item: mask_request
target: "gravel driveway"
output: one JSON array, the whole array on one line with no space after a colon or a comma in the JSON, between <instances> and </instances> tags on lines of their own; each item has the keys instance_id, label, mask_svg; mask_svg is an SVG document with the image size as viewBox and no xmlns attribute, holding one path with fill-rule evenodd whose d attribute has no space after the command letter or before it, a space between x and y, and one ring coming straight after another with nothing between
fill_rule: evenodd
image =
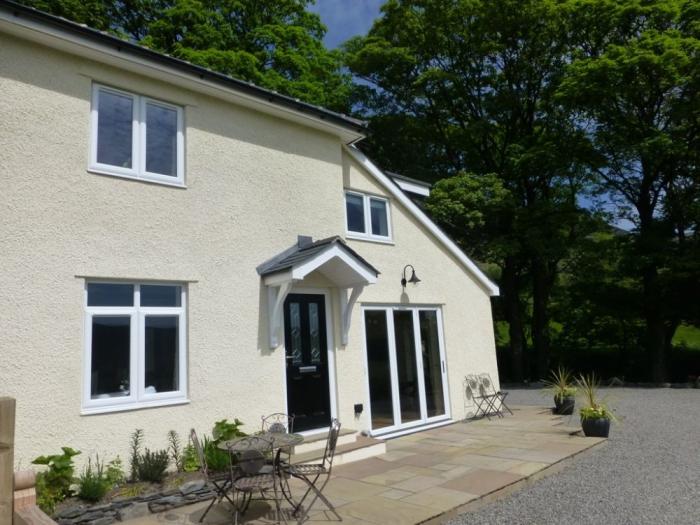
<instances>
[{"instance_id":1,"label":"gravel driveway","mask_svg":"<svg viewBox=\"0 0 700 525\"><path fill-rule=\"evenodd\" d=\"M611 437L605 445L574 460L561 472L538 481L529 487L477 511L460 515L449 524L539 524L596 524L681 524L700 525L700 389L645 389L615 388L600 391L622 420L611 428ZM547 404L550 400L537 390L511 390L509 396L510 404Z\"/></svg>"}]
</instances>

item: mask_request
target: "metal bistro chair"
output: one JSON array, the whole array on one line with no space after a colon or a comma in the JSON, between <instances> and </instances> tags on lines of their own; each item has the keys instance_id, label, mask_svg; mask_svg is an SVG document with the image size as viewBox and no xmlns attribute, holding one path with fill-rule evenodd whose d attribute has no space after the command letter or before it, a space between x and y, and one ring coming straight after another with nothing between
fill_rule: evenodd
<instances>
[{"instance_id":1,"label":"metal bistro chair","mask_svg":"<svg viewBox=\"0 0 700 525\"><path fill-rule=\"evenodd\" d=\"M303 503L309 494L313 492L314 496L303 513L298 519L300 525L304 520L313 506L317 499L321 499L332 513L342 522L342 517L339 515L334 506L323 493L324 489L331 477L332 466L341 425L337 419L333 419L330 426L324 455L321 463L299 464L294 464L282 467L288 474L305 482L308 486L304 495L294 509L294 515L297 516L302 507ZM318 483L323 475L322 483Z\"/></svg>"},{"instance_id":2,"label":"metal bistro chair","mask_svg":"<svg viewBox=\"0 0 700 525\"><path fill-rule=\"evenodd\" d=\"M504 407L512 416L513 413L504 401L509 392L500 391L496 391L492 380L489 373L483 373L479 375L480 386L480 390L483 396L489 400L489 408L495 412L499 417L503 417L503 411Z\"/></svg>"},{"instance_id":3,"label":"metal bistro chair","mask_svg":"<svg viewBox=\"0 0 700 525\"><path fill-rule=\"evenodd\" d=\"M295 416L282 413L274 413L267 416L262 416L262 423L261 428L262 432L276 433L278 434L289 433L293 433L293 428ZM284 457L281 461L288 464L291 462L292 451L292 447L284 447L280 450Z\"/></svg>"},{"instance_id":4,"label":"metal bistro chair","mask_svg":"<svg viewBox=\"0 0 700 525\"><path fill-rule=\"evenodd\" d=\"M229 498L228 493L231 487L231 478L228 472L211 472L207 466L206 459L203 448L199 440L195 429L191 429L190 436L191 441L195 449L198 459L200 467L200 471L204 477L206 482L214 487L215 494L210 504L198 521L202 522L215 503L220 502L225 498L235 507L234 501Z\"/></svg>"},{"instance_id":5,"label":"metal bistro chair","mask_svg":"<svg viewBox=\"0 0 700 525\"><path fill-rule=\"evenodd\" d=\"M279 451L274 457L272 469L265 469L267 462L266 455L271 456L273 452L272 443L264 438L257 436L249 436L236 441L236 446L242 452L230 451L231 459L231 476L234 493L240 493L242 497L239 505L235 505L235 518L234 523L238 524L238 518L246 513L253 499L253 494L260 492L260 497L254 499L261 500L274 501L277 515L277 522L280 523L280 516L287 524L287 520L281 509L281 501L282 493L280 480L278 479L280 471L279 464ZM237 455L237 461L234 465L233 455Z\"/></svg>"},{"instance_id":6,"label":"metal bistro chair","mask_svg":"<svg viewBox=\"0 0 700 525\"><path fill-rule=\"evenodd\" d=\"M474 411L473 418L477 418L485 416L490 419L488 412L487 414L488 404L487 399L482 396L479 389L480 385L478 378L474 375L469 374L465 376L465 391L467 399L474 403Z\"/></svg>"}]
</instances>

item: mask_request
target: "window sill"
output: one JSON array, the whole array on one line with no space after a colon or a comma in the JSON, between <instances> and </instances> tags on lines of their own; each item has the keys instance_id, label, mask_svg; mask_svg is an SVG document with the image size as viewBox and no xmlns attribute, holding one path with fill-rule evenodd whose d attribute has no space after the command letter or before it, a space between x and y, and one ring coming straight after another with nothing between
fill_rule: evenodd
<instances>
[{"instance_id":1,"label":"window sill","mask_svg":"<svg viewBox=\"0 0 700 525\"><path fill-rule=\"evenodd\" d=\"M178 398L174 399L170 399L147 401L141 402L107 406L81 408L80 415L85 416L127 411L137 410L149 408L183 405L190 403L190 400L186 398Z\"/></svg>"},{"instance_id":2,"label":"window sill","mask_svg":"<svg viewBox=\"0 0 700 525\"><path fill-rule=\"evenodd\" d=\"M98 175L132 180L152 184L172 187L182 189L187 189L187 187L184 183L176 182L170 182L166 180L155 179L120 173L113 172L98 168L91 167L86 170L90 173Z\"/></svg>"},{"instance_id":3,"label":"window sill","mask_svg":"<svg viewBox=\"0 0 700 525\"><path fill-rule=\"evenodd\" d=\"M360 234L346 233L346 239L351 240L370 242L374 243L390 245L394 245L395 243L392 239L377 237L368 236Z\"/></svg>"}]
</instances>

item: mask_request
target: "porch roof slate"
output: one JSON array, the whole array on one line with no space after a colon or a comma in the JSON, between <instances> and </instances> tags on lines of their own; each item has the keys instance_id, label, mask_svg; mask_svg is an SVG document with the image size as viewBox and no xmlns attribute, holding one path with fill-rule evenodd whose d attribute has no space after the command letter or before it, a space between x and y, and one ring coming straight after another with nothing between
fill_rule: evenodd
<instances>
[{"instance_id":1,"label":"porch roof slate","mask_svg":"<svg viewBox=\"0 0 700 525\"><path fill-rule=\"evenodd\" d=\"M334 236L314 241L307 237L300 236L298 243L269 260L263 263L256 268L259 275L265 276L291 269L295 266L312 259L330 246L336 244L378 276L380 272L354 250L339 236Z\"/></svg>"}]
</instances>

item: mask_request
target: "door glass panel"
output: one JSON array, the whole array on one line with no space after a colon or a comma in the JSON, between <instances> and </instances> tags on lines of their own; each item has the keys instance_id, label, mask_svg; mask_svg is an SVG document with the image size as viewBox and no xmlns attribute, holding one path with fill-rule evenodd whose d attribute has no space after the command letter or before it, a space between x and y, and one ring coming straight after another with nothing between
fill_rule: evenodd
<instances>
[{"instance_id":1,"label":"door glass panel","mask_svg":"<svg viewBox=\"0 0 700 525\"><path fill-rule=\"evenodd\" d=\"M177 110L150 103L146 103L146 171L176 177L177 173Z\"/></svg>"},{"instance_id":2,"label":"door glass panel","mask_svg":"<svg viewBox=\"0 0 700 525\"><path fill-rule=\"evenodd\" d=\"M91 364L91 399L99 399L128 396L130 392L130 344L131 320L129 316L92 316Z\"/></svg>"},{"instance_id":3,"label":"door glass panel","mask_svg":"<svg viewBox=\"0 0 700 525\"><path fill-rule=\"evenodd\" d=\"M443 388L442 365L440 353L437 319L437 312L433 310L428 311L420 311L419 316L425 389L426 404L427 408L427 417L431 417L445 414Z\"/></svg>"},{"instance_id":4,"label":"door glass panel","mask_svg":"<svg viewBox=\"0 0 700 525\"><path fill-rule=\"evenodd\" d=\"M310 344L311 363L317 364L321 362L321 351L319 327L318 303L309 303L309 322Z\"/></svg>"},{"instance_id":5,"label":"door glass panel","mask_svg":"<svg viewBox=\"0 0 700 525\"><path fill-rule=\"evenodd\" d=\"M394 425L392 388L390 367L389 348L386 311L382 310L365 310L366 343L368 364L372 426L373 430Z\"/></svg>"},{"instance_id":6,"label":"door glass panel","mask_svg":"<svg viewBox=\"0 0 700 525\"><path fill-rule=\"evenodd\" d=\"M291 354L293 365L300 365L302 362L302 351L301 328L300 304L295 302L289 303L290 313L291 348Z\"/></svg>"},{"instance_id":7,"label":"door glass panel","mask_svg":"<svg viewBox=\"0 0 700 525\"><path fill-rule=\"evenodd\" d=\"M413 312L409 310L397 310L393 312L396 349L397 375L399 391L401 419L403 423L422 419L421 418L419 388L416 357L413 318Z\"/></svg>"},{"instance_id":8,"label":"door glass panel","mask_svg":"<svg viewBox=\"0 0 700 525\"><path fill-rule=\"evenodd\" d=\"M163 392L170 392L179 390L179 343L178 339L179 327L179 316L146 316L145 321L145 394L153 394Z\"/></svg>"},{"instance_id":9,"label":"door glass panel","mask_svg":"<svg viewBox=\"0 0 700 525\"><path fill-rule=\"evenodd\" d=\"M131 97L100 89L98 97L97 148L97 162L103 164L125 168L132 168L132 149L133 101Z\"/></svg>"}]
</instances>

